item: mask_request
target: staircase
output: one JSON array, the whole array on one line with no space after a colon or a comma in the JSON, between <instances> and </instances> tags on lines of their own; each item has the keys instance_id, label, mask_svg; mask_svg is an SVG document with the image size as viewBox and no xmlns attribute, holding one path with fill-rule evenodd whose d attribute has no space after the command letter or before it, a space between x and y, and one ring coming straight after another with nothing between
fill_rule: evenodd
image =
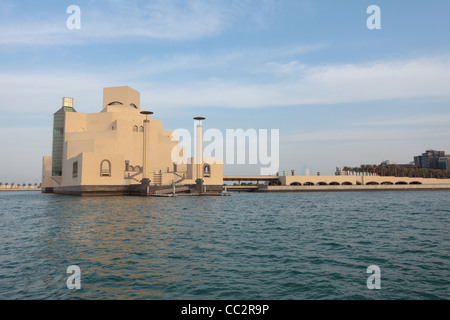
<instances>
[{"instance_id":1,"label":"staircase","mask_svg":"<svg viewBox=\"0 0 450 320\"><path fill-rule=\"evenodd\" d=\"M174 189L173 187L171 188L167 188L156 190L152 193L156 195L167 194L172 194L174 193ZM190 191L190 188L186 186L178 186L176 187L175 188L175 193L184 193Z\"/></svg>"},{"instance_id":2,"label":"staircase","mask_svg":"<svg viewBox=\"0 0 450 320\"><path fill-rule=\"evenodd\" d=\"M143 172L142 168L140 171L135 173L131 175L130 174L129 172L126 174L124 178L127 179L133 180L137 182L141 183L141 180L136 179L135 177L142 174Z\"/></svg>"},{"instance_id":3,"label":"staircase","mask_svg":"<svg viewBox=\"0 0 450 320\"><path fill-rule=\"evenodd\" d=\"M180 178L179 180L175 181L173 181L172 185L176 185L180 183L186 179L185 177L180 175L175 172L169 172Z\"/></svg>"},{"instance_id":4,"label":"staircase","mask_svg":"<svg viewBox=\"0 0 450 320\"><path fill-rule=\"evenodd\" d=\"M158 185L162 185L162 173L155 173L154 172L153 177L152 183Z\"/></svg>"}]
</instances>

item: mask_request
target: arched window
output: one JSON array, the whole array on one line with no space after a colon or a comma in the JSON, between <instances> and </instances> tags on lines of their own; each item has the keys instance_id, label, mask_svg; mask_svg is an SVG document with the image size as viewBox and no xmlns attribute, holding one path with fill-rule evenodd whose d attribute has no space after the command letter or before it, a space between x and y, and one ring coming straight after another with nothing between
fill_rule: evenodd
<instances>
[{"instance_id":1,"label":"arched window","mask_svg":"<svg viewBox=\"0 0 450 320\"><path fill-rule=\"evenodd\" d=\"M211 175L211 168L209 164L205 164L203 167L203 176L206 177L210 177Z\"/></svg>"},{"instance_id":2,"label":"arched window","mask_svg":"<svg viewBox=\"0 0 450 320\"><path fill-rule=\"evenodd\" d=\"M123 105L124 104L118 101L115 101L110 103L109 102L108 106Z\"/></svg>"},{"instance_id":3,"label":"arched window","mask_svg":"<svg viewBox=\"0 0 450 320\"><path fill-rule=\"evenodd\" d=\"M139 126L135 125L133 127L133 132L138 132L138 127Z\"/></svg>"},{"instance_id":4,"label":"arched window","mask_svg":"<svg viewBox=\"0 0 450 320\"><path fill-rule=\"evenodd\" d=\"M111 164L109 160L104 160L101 162L100 171L100 176L104 177L105 176L111 176Z\"/></svg>"},{"instance_id":5,"label":"arched window","mask_svg":"<svg viewBox=\"0 0 450 320\"><path fill-rule=\"evenodd\" d=\"M145 127L141 126L140 125L139 132L144 132L144 128Z\"/></svg>"}]
</instances>

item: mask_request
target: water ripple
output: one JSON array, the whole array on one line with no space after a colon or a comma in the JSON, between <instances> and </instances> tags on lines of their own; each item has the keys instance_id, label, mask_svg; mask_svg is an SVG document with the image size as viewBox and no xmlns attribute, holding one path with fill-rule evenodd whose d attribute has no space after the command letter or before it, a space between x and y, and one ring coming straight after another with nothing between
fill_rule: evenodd
<instances>
[{"instance_id":1,"label":"water ripple","mask_svg":"<svg viewBox=\"0 0 450 320\"><path fill-rule=\"evenodd\" d=\"M447 192L268 194L235 194L230 197L188 197L166 198L116 197L85 198L45 195L34 192L0 193L0 299L299 299L450 299L450 273L449 198ZM381 268L382 289L377 291L366 289L367 267L373 263ZM82 290L68 290L66 268L74 263L82 269Z\"/></svg>"}]
</instances>

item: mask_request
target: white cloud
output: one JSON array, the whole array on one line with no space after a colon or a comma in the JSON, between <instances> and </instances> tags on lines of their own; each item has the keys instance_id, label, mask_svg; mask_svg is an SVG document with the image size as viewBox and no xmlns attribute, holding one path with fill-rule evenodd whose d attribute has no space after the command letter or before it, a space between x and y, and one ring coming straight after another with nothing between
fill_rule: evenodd
<instances>
[{"instance_id":1,"label":"white cloud","mask_svg":"<svg viewBox=\"0 0 450 320\"><path fill-rule=\"evenodd\" d=\"M263 25L264 16L269 10L273 1L231 0L206 1L202 0L154 0L150 2L134 0L121 1L85 2L78 4L81 10L81 30L67 30L66 21L70 15L64 11L56 12L45 9L35 9L42 14L24 16L18 8L12 11L12 2L4 7L16 15L13 20L4 15L3 25L0 29L0 44L17 45L49 45L82 44L89 42L140 41L144 39L189 40L215 36L230 28L235 24L248 20L257 27Z\"/></svg>"},{"instance_id":2,"label":"white cloud","mask_svg":"<svg viewBox=\"0 0 450 320\"><path fill-rule=\"evenodd\" d=\"M429 58L401 61L378 62L362 64L329 65L317 67L291 63L287 65L280 65L280 70L274 71L277 75L288 72L288 76L284 78L269 76L252 79L243 70L244 77L240 81L224 79L216 79L212 81L201 81L176 86L151 84L147 86L143 85L144 97L150 97L153 102L167 107L182 106L190 107L195 106L251 108L269 106L289 106L313 104L327 104L350 103L365 101L381 101L379 100L448 96L450 84L450 63L447 56L437 58Z\"/></svg>"},{"instance_id":3,"label":"white cloud","mask_svg":"<svg viewBox=\"0 0 450 320\"><path fill-rule=\"evenodd\" d=\"M377 117L370 121L363 121L350 124L356 126L398 126L421 125L448 125L450 122L450 114L435 114L431 115L427 114L421 114L423 115L406 116L400 119L393 119L390 117Z\"/></svg>"},{"instance_id":4,"label":"white cloud","mask_svg":"<svg viewBox=\"0 0 450 320\"><path fill-rule=\"evenodd\" d=\"M2 101L0 108L9 111L13 108L23 112L36 112L36 107L45 112L53 111L62 96L72 96L85 108L94 108L94 112L101 106L101 91L103 87L118 85L128 85L140 91L143 104L160 106L165 108L208 107L254 108L272 106L296 106L316 104L336 104L395 99L404 99L448 97L450 84L450 63L447 56L399 61L391 61L356 64L313 66L295 64L281 65L281 71L268 70L267 75L251 73L258 67L255 63L245 71L245 59L239 57L243 73L236 72L232 78L217 77L213 78L203 75L203 79L196 81L161 81L156 77L150 81L143 77L143 71L130 68L126 71L117 70L84 72L72 72L66 69L64 72L48 71L32 74L0 74L0 94ZM220 59L205 58L210 64L209 70L214 70L215 65L220 65ZM180 61L180 68L185 68L186 61ZM288 74L284 77L279 75L287 70ZM201 59L195 58L197 64L201 64ZM142 70L153 67L142 66ZM266 62L262 62L262 69ZM246 59L251 59L251 54Z\"/></svg>"},{"instance_id":5,"label":"white cloud","mask_svg":"<svg viewBox=\"0 0 450 320\"><path fill-rule=\"evenodd\" d=\"M281 139L282 142L334 141L338 142L347 141L357 141L370 142L374 141L413 140L425 140L432 141L433 139L450 138L449 130L440 128L423 129L411 128L410 130L400 129L392 129L354 128L344 128L340 128L335 130L326 130L326 128L320 128L316 131L284 135Z\"/></svg>"}]
</instances>

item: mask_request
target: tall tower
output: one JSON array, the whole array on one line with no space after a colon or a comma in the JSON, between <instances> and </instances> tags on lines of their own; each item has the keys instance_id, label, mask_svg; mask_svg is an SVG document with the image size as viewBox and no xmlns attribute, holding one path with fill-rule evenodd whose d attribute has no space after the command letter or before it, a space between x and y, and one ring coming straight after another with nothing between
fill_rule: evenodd
<instances>
[{"instance_id":1,"label":"tall tower","mask_svg":"<svg viewBox=\"0 0 450 320\"><path fill-rule=\"evenodd\" d=\"M203 163L203 148L202 144L203 140L203 132L202 121L206 119L203 117L196 117L193 119L198 121L197 127L197 139L196 162L196 186L197 192L203 192L203 169L202 171Z\"/></svg>"},{"instance_id":2,"label":"tall tower","mask_svg":"<svg viewBox=\"0 0 450 320\"><path fill-rule=\"evenodd\" d=\"M70 112L76 112L73 105L74 98L63 97L62 108L57 111L54 115L53 128L52 160L52 168L51 173L52 177L57 183L61 184L62 174L63 152L64 139L65 125L65 113Z\"/></svg>"}]
</instances>

